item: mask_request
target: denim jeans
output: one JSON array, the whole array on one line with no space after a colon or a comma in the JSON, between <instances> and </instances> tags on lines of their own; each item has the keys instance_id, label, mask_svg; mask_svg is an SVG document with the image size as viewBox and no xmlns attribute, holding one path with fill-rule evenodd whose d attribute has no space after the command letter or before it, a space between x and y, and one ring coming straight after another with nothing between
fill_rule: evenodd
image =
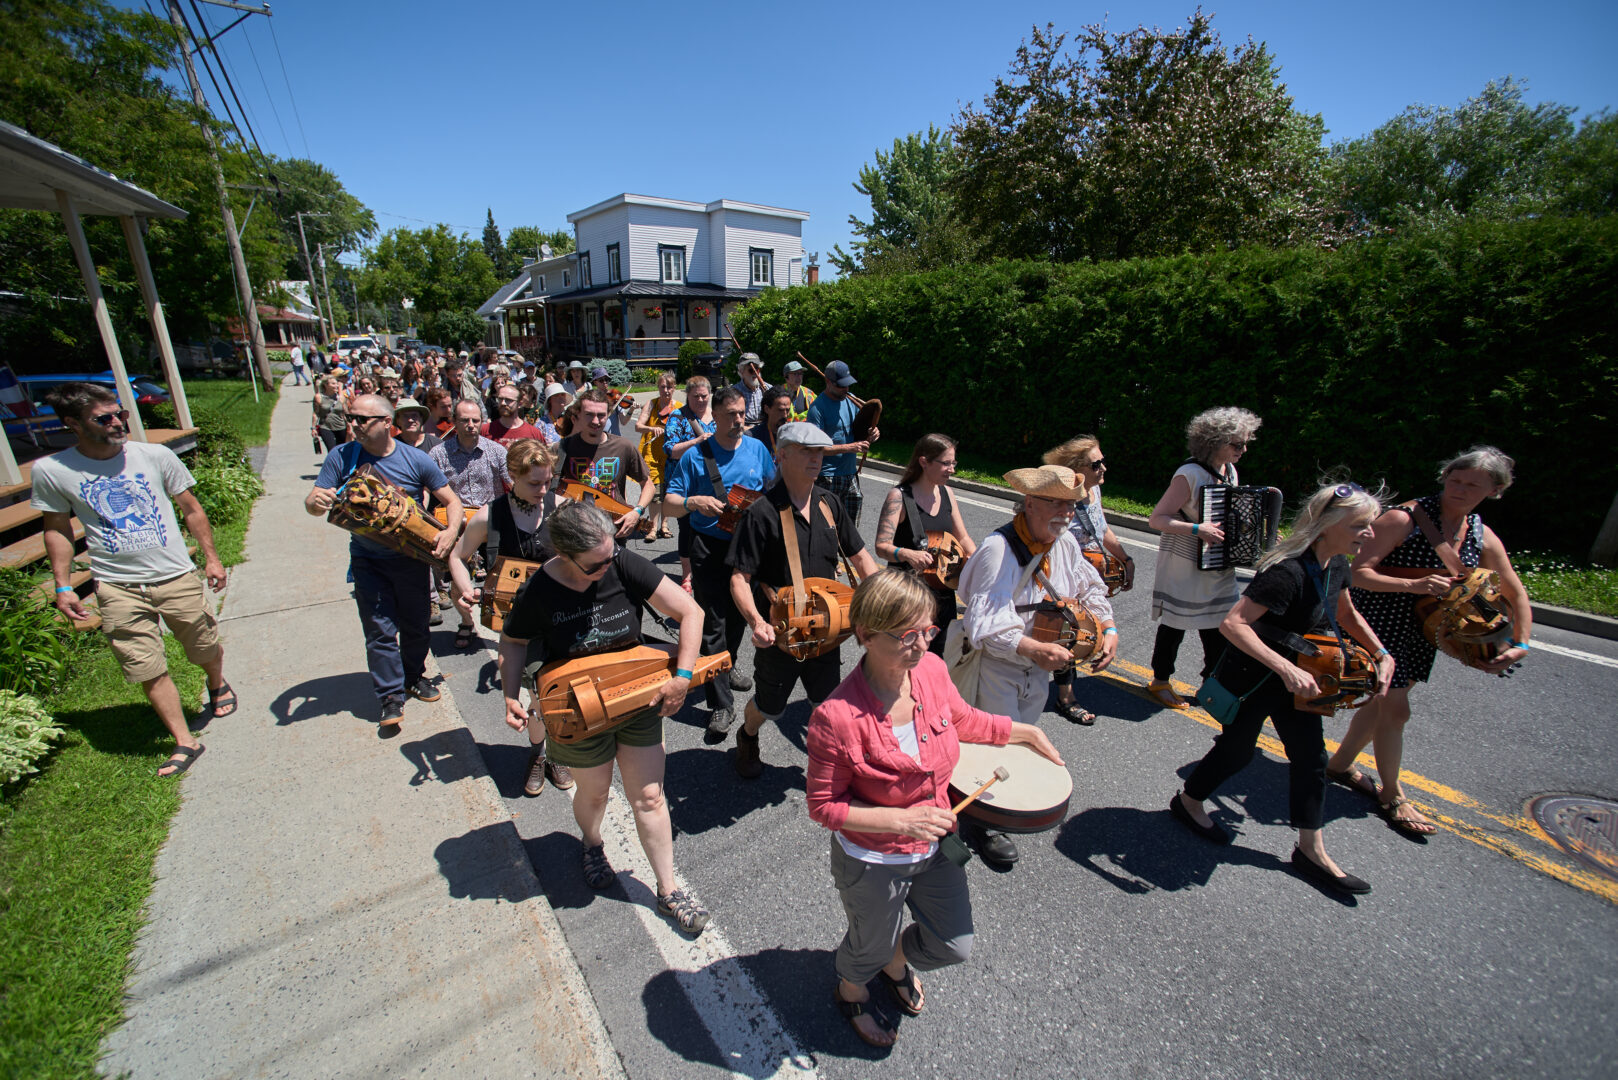
<instances>
[{"instance_id":1,"label":"denim jeans","mask_svg":"<svg viewBox=\"0 0 1618 1080\"><path fill-rule=\"evenodd\" d=\"M357 605L364 632L368 665L377 699L403 698L406 686L412 685L423 676L429 647L429 613L430 567L424 562L404 556L376 556L353 552L350 559Z\"/></svg>"}]
</instances>

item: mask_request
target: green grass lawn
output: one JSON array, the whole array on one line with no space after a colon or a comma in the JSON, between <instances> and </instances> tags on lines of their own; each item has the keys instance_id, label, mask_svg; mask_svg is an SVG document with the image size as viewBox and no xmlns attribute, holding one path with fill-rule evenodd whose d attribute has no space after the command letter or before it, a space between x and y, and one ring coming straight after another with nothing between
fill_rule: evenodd
<instances>
[{"instance_id":1,"label":"green grass lawn","mask_svg":"<svg viewBox=\"0 0 1618 1080\"><path fill-rule=\"evenodd\" d=\"M123 1018L123 989L152 881L153 863L180 801L177 782L159 779L154 772L172 751L172 742L136 685L126 684L111 651L97 642L65 686L46 703L69 733L39 774L0 795L0 1077L94 1077L101 1039ZM168 659L185 702L198 701L203 685L203 672L187 663L177 642L167 637Z\"/></svg>"},{"instance_id":2,"label":"green grass lawn","mask_svg":"<svg viewBox=\"0 0 1618 1080\"><path fill-rule=\"evenodd\" d=\"M1618 570L1597 566L1565 556L1524 551L1512 554L1512 562L1531 598L1539 602L1618 618Z\"/></svg>"},{"instance_id":3,"label":"green grass lawn","mask_svg":"<svg viewBox=\"0 0 1618 1080\"><path fill-rule=\"evenodd\" d=\"M269 441L271 416L278 399L278 394L261 388L255 401L252 381L243 379L198 379L185 381L185 392L193 413L204 410L217 413L229 418L247 446L261 446Z\"/></svg>"},{"instance_id":4,"label":"green grass lawn","mask_svg":"<svg viewBox=\"0 0 1618 1080\"><path fill-rule=\"evenodd\" d=\"M956 478L1003 488L1007 487L1002 478L1005 473L1018 468L1037 466L1040 462L1037 455L1014 461L989 455L958 450ZM1105 510L1148 516L1162 492L1130 488L1108 482L1102 485L1102 500ZM872 447L868 456L903 467L909 461L911 447L897 444L885 445L878 443Z\"/></svg>"}]
</instances>

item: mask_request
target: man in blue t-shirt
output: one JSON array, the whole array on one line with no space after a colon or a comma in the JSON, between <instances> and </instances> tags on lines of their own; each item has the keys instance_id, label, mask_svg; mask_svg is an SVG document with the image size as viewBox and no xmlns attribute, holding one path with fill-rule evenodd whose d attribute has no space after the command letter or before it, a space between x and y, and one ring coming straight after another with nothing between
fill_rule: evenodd
<instances>
[{"instance_id":1,"label":"man in blue t-shirt","mask_svg":"<svg viewBox=\"0 0 1618 1080\"><path fill-rule=\"evenodd\" d=\"M820 483L840 498L854 525L858 526L864 501L857 472L858 455L868 450L871 443L879 439L879 429L873 428L867 441L851 441L853 422L859 410L848 389L858 381L850 374L846 363L834 360L825 370L826 390L811 403L808 410L808 421L823 430L834 444L826 448Z\"/></svg>"},{"instance_id":2,"label":"man in blue t-shirt","mask_svg":"<svg viewBox=\"0 0 1618 1080\"><path fill-rule=\"evenodd\" d=\"M373 686L382 706L381 728L395 732L402 718L406 694L427 702L439 700L440 691L424 677L428 649L431 587L428 565L356 534L350 540L351 570ZM334 448L327 456L305 504L308 513L318 516L329 512L337 490L360 465L367 465L421 503L424 489L448 509L448 521L462 520L461 503L443 473L427 454L393 439L390 430L394 411L385 397L365 394L353 400L347 415L351 441ZM441 559L447 557L455 542L457 530L447 529L440 533L433 553Z\"/></svg>"},{"instance_id":3,"label":"man in blue t-shirt","mask_svg":"<svg viewBox=\"0 0 1618 1080\"><path fill-rule=\"evenodd\" d=\"M745 433L746 398L738 388L726 387L713 398L714 434L683 454L675 464L665 496L665 513L675 517L688 513L691 527L692 595L706 612L702 650L705 656L728 650L734 662L747 627L730 592L730 570L726 563L732 533L719 524L733 488L742 488L757 495L770 488L776 475L775 463L766 447ZM734 720L734 690L749 691L752 680L734 668L710 680L705 691L711 712L706 739L711 745L723 741Z\"/></svg>"}]
</instances>

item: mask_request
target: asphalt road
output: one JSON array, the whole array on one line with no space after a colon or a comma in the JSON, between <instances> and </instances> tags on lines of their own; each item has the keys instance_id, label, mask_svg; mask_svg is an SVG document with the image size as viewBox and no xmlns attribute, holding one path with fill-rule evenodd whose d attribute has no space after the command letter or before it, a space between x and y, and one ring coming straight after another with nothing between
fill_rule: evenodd
<instances>
[{"instance_id":1,"label":"asphalt road","mask_svg":"<svg viewBox=\"0 0 1618 1080\"><path fill-rule=\"evenodd\" d=\"M1215 797L1214 816L1238 834L1234 846L1215 850L1170 819L1166 804L1212 739L1211 721L1158 708L1143 695L1153 627L1147 607L1156 549L1152 536L1121 532L1138 561L1138 588L1114 598L1122 640L1117 671L1080 682L1079 700L1103 716L1094 728L1075 727L1051 712L1041 722L1068 762L1076 785L1069 819L1057 830L1019 840L1024 859L1011 873L969 865L977 934L972 962L924 977L929 1004L923 1017L903 1020L897 1047L884 1055L865 1048L832 1009L832 954L845 926L827 868L828 834L809 820L803 804L807 704L799 691L778 730L765 730L763 778L741 782L731 770L732 745L710 749L701 740L705 708L690 705L667 725L668 781L679 873L715 914L712 930L691 943L650 910L651 884L620 794L610 810L608 847L621 884L596 895L581 882L577 830L564 792L522 797L526 740L503 726L491 638L480 652L454 652L448 622L433 640L441 670L504 796L630 1077L639 1080L712 1076L989 1077L1610 1077L1616 1072L1612 1022L1618 1011L1618 885L1567 858L1525 818L1525 802L1545 792L1571 792L1618 798L1618 644L1540 627L1532 660L1504 681L1440 660L1430 684L1418 690L1407 740L1407 791L1444 827L1428 842L1412 842L1385 826L1370 802L1335 786L1327 795L1327 846L1341 866L1373 883L1372 895L1345 901L1321 892L1291 872L1285 766L1274 743ZM979 538L1009 519L1009 503L969 494L961 499L968 529ZM863 531L869 539L888 478L867 474ZM1177 675L1194 681L1202 657L1195 635L1188 635ZM677 574L672 540L641 548ZM423 774L453 781L458 767L450 761L426 762ZM1347 728L1344 714L1328 720L1328 739Z\"/></svg>"}]
</instances>

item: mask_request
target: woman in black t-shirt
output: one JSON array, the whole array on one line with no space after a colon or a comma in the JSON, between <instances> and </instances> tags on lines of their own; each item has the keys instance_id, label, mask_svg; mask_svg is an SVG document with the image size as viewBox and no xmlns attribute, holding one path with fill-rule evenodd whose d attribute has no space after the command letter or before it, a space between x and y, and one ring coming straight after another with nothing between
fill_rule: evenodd
<instances>
[{"instance_id":1,"label":"woman in black t-shirt","mask_svg":"<svg viewBox=\"0 0 1618 1080\"><path fill-rule=\"evenodd\" d=\"M1348 590L1349 560L1373 535L1371 524L1381 511L1377 497L1352 484L1323 487L1309 499L1290 536L1262 559L1258 573L1219 627L1234 649L1228 649L1213 676L1233 694L1249 695L1171 803L1171 813L1205 840L1228 844L1232 837L1208 816L1202 802L1251 760L1265 717L1272 719L1289 761L1291 819L1299 834L1291 863L1306 877L1336 891L1361 894L1371 889L1362 879L1343 873L1325 852L1321 833L1326 761L1322 715L1295 709L1293 696L1317 697L1321 692L1313 677L1294 663L1297 653L1282 643L1286 635L1346 631L1374 654L1382 694L1392 678L1393 660L1353 604Z\"/></svg>"},{"instance_id":2,"label":"woman in black t-shirt","mask_svg":"<svg viewBox=\"0 0 1618 1080\"><path fill-rule=\"evenodd\" d=\"M696 603L644 558L616 546L613 520L593 505L569 501L550 516L550 540L556 554L528 579L516 596L500 641L500 670L508 726L529 731L531 742L544 739L541 718L520 702L520 689L526 673L550 662L629 647L641 642L641 614L646 603L679 622L678 672L660 689L653 712L592 738L549 748L552 760L570 769L578 787L572 806L584 840L583 867L586 883L595 890L610 887L616 878L604 852L601 830L616 761L644 850L656 877L657 908L689 933L699 933L709 922L707 910L676 885L672 855L672 827L663 789L664 761L662 718L679 710L690 687L690 672L698 657L704 617Z\"/></svg>"},{"instance_id":3,"label":"woman in black t-shirt","mask_svg":"<svg viewBox=\"0 0 1618 1080\"><path fill-rule=\"evenodd\" d=\"M927 532L946 532L955 536L969 559L977 547L964 526L958 506L947 486L956 469L957 443L947 435L932 433L919 439L898 485L889 491L880 514L875 545L876 555L890 565L921 572L932 566L935 559L928 550ZM935 625L947 629L958 615L958 603L954 589L930 588L936 604ZM928 648L943 656L945 633L938 634ZM920 527L920 536L911 520L912 507Z\"/></svg>"}]
</instances>

